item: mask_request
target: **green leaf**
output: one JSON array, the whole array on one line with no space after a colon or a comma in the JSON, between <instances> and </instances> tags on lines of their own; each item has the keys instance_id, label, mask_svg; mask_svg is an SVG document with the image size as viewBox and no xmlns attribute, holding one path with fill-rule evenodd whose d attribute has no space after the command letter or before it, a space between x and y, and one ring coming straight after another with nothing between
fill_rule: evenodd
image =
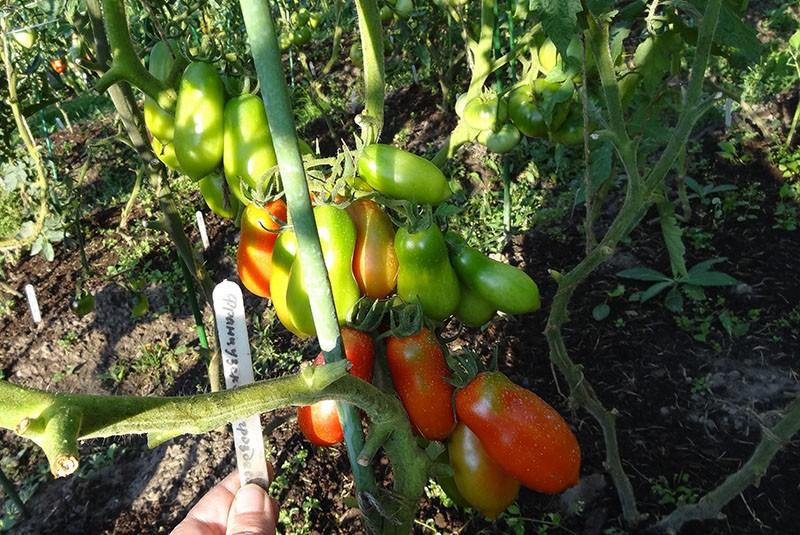
<instances>
[{"instance_id":1,"label":"green leaf","mask_svg":"<svg viewBox=\"0 0 800 535\"><path fill-rule=\"evenodd\" d=\"M538 15L545 33L550 37L562 57L567 57L567 50L571 40L577 31L577 13L582 11L580 0L530 0L530 9Z\"/></svg>"},{"instance_id":2,"label":"green leaf","mask_svg":"<svg viewBox=\"0 0 800 535\"><path fill-rule=\"evenodd\" d=\"M719 316L719 320L723 328L730 337L733 333L733 323L730 314L727 310L722 312Z\"/></svg>"},{"instance_id":3,"label":"green leaf","mask_svg":"<svg viewBox=\"0 0 800 535\"><path fill-rule=\"evenodd\" d=\"M701 262L695 265L687 271L690 278L697 274L704 272L709 270L711 266L726 261L728 257L720 257Z\"/></svg>"},{"instance_id":4,"label":"green leaf","mask_svg":"<svg viewBox=\"0 0 800 535\"><path fill-rule=\"evenodd\" d=\"M603 320L609 315L610 311L610 307L607 303L603 303L594 307L592 311L592 316L594 320L599 321Z\"/></svg>"},{"instance_id":5,"label":"green leaf","mask_svg":"<svg viewBox=\"0 0 800 535\"><path fill-rule=\"evenodd\" d=\"M672 274L674 278L683 277L688 276L685 260L685 249L682 239L682 231L676 219L674 205L668 201L663 201L658 203L659 216L662 233L669 256Z\"/></svg>"},{"instance_id":6,"label":"green leaf","mask_svg":"<svg viewBox=\"0 0 800 535\"><path fill-rule=\"evenodd\" d=\"M706 299L706 294L702 287L689 284L682 284L681 287L685 295L691 299L695 301L702 301Z\"/></svg>"},{"instance_id":7,"label":"green leaf","mask_svg":"<svg viewBox=\"0 0 800 535\"><path fill-rule=\"evenodd\" d=\"M675 313L679 313L683 311L683 298L678 286L674 286L667 295L665 299L665 306L671 311Z\"/></svg>"},{"instance_id":8,"label":"green leaf","mask_svg":"<svg viewBox=\"0 0 800 535\"><path fill-rule=\"evenodd\" d=\"M672 282L671 278L653 269L638 267L640 268L631 268L618 272L617 275L621 277L644 281L667 281Z\"/></svg>"},{"instance_id":9,"label":"green leaf","mask_svg":"<svg viewBox=\"0 0 800 535\"><path fill-rule=\"evenodd\" d=\"M641 293L639 298L639 302L643 303L655 296L670 286L674 285L674 281L664 281L666 282L661 282L651 285L648 289Z\"/></svg>"},{"instance_id":10,"label":"green leaf","mask_svg":"<svg viewBox=\"0 0 800 535\"><path fill-rule=\"evenodd\" d=\"M789 42L790 47L794 48L795 49L800 49L800 30L798 30L790 37Z\"/></svg>"},{"instance_id":11,"label":"green leaf","mask_svg":"<svg viewBox=\"0 0 800 535\"><path fill-rule=\"evenodd\" d=\"M715 271L707 271L691 275L682 282L689 284L700 286L730 286L735 285L739 282L733 277L724 273Z\"/></svg>"}]
</instances>

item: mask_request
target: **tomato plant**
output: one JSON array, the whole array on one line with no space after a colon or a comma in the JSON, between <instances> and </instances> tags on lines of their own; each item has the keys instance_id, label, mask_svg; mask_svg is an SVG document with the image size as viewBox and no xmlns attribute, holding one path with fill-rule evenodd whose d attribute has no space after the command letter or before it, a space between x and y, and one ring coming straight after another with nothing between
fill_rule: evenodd
<instances>
[{"instance_id":1,"label":"tomato plant","mask_svg":"<svg viewBox=\"0 0 800 535\"><path fill-rule=\"evenodd\" d=\"M146 127L157 140L165 145L173 142L175 127L175 117L160 106L156 100L146 95L144 99L144 118ZM167 44L163 41L158 41L151 50L148 67L149 72L158 79L163 81L167 79L174 61Z\"/></svg>"},{"instance_id":2,"label":"tomato plant","mask_svg":"<svg viewBox=\"0 0 800 535\"><path fill-rule=\"evenodd\" d=\"M66 61L62 58L56 58L51 60L50 59L50 64L53 70L60 75L65 74L67 69Z\"/></svg>"},{"instance_id":3,"label":"tomato plant","mask_svg":"<svg viewBox=\"0 0 800 535\"><path fill-rule=\"evenodd\" d=\"M454 388L448 381L452 374L446 363L442 347L434 333L424 326L419 332L410 336L400 337L388 336L385 342L387 359L394 387L403 404L413 428L423 437L429 440L443 440L451 434L456 424L452 401Z\"/></svg>"},{"instance_id":4,"label":"tomato plant","mask_svg":"<svg viewBox=\"0 0 800 535\"><path fill-rule=\"evenodd\" d=\"M72 299L70 303L70 309L77 317L83 317L93 311L95 302L94 296L88 292L83 292Z\"/></svg>"},{"instance_id":5,"label":"tomato plant","mask_svg":"<svg viewBox=\"0 0 800 535\"><path fill-rule=\"evenodd\" d=\"M330 446L340 443L344 438L342 429L339 419L335 400L323 400L312 405L298 407L297 412L298 425L306 438L313 444L317 446ZM371 336L367 333L348 327L341 328L342 340L346 358L352 363L351 374L368 382L372 379L374 355L374 344ZM324 364L324 356L321 352L313 361L313 365L319 365Z\"/></svg>"},{"instance_id":6,"label":"tomato plant","mask_svg":"<svg viewBox=\"0 0 800 535\"><path fill-rule=\"evenodd\" d=\"M223 218L230 219L234 219L238 213L241 205L236 197L234 197L228 188L224 178L218 173L211 173L199 181L199 188L206 204L212 212Z\"/></svg>"},{"instance_id":7,"label":"tomato plant","mask_svg":"<svg viewBox=\"0 0 800 535\"><path fill-rule=\"evenodd\" d=\"M494 371L480 373L465 387L456 391L455 406L458 417L477 436L491 458L508 474L527 487L542 493L558 493L578 483L581 454L576 438L563 418L549 405L534 393L513 383L503 373Z\"/></svg>"}]
</instances>

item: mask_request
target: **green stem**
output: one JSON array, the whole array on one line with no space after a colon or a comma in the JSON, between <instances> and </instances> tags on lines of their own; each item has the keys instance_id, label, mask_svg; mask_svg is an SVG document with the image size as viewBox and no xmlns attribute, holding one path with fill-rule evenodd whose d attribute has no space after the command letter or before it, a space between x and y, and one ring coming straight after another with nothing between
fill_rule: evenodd
<instances>
[{"instance_id":1,"label":"green stem","mask_svg":"<svg viewBox=\"0 0 800 535\"><path fill-rule=\"evenodd\" d=\"M363 54L363 74L365 86L365 108L357 120L362 130L361 138L365 145L377 142L383 127L385 98L385 85L383 33L378 6L376 0L356 0L360 36Z\"/></svg>"},{"instance_id":2,"label":"green stem","mask_svg":"<svg viewBox=\"0 0 800 535\"><path fill-rule=\"evenodd\" d=\"M20 109L16 84L16 74L11 61L11 52L7 38L6 18L0 17L0 50L7 80L8 92L7 102L14 118L18 133L24 144L36 173L36 185L39 191L38 201L39 205L34 221L34 228L27 238L0 239L0 251L22 248L32 243L38 238L44 227L44 222L49 212L48 202L49 186L43 163L28 125Z\"/></svg>"},{"instance_id":3,"label":"green stem","mask_svg":"<svg viewBox=\"0 0 800 535\"><path fill-rule=\"evenodd\" d=\"M761 439L749 459L739 470L727 477L725 481L702 497L697 503L681 505L655 525L655 529L660 532L677 533L685 523L695 520L705 520L717 518L723 507L738 496L750 486L757 486L765 474L772 460L779 450L789 443L792 437L800 431L800 396L786 408L780 421L771 428L763 428Z\"/></svg>"},{"instance_id":4,"label":"green stem","mask_svg":"<svg viewBox=\"0 0 800 535\"><path fill-rule=\"evenodd\" d=\"M24 517L29 518L30 514L20 497L11 481L7 477L4 472L0 468L0 487L4 490L15 507L22 513Z\"/></svg>"},{"instance_id":5,"label":"green stem","mask_svg":"<svg viewBox=\"0 0 800 535\"><path fill-rule=\"evenodd\" d=\"M297 237L305 284L308 291L319 342L327 363L343 359L343 348L330 285L316 228L303 164L298 145L295 126L274 26L268 2L261 0L240 0L241 7L262 92L271 131L284 187L289 214ZM365 442L358 412L350 405L338 404L339 412L359 500L369 494L377 499L377 485L370 468L358 465L358 454ZM361 508L367 528L381 525L380 513L373 509ZM365 49L365 59L369 53Z\"/></svg>"}]
</instances>

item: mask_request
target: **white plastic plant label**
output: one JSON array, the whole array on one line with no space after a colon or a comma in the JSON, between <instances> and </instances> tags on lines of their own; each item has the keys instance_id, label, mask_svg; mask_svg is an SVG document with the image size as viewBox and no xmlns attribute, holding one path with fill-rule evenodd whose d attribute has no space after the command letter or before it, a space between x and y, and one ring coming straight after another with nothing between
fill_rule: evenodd
<instances>
[{"instance_id":1,"label":"white plastic plant label","mask_svg":"<svg viewBox=\"0 0 800 535\"><path fill-rule=\"evenodd\" d=\"M219 341L225 379L227 390L252 383L254 378L249 340L246 325L242 291L235 282L225 280L217 285L212 294L213 304L219 335ZM267 488L270 482L266 462L263 435L260 418L257 413L245 419L232 422L232 426L238 467L242 484L253 482Z\"/></svg>"}]
</instances>

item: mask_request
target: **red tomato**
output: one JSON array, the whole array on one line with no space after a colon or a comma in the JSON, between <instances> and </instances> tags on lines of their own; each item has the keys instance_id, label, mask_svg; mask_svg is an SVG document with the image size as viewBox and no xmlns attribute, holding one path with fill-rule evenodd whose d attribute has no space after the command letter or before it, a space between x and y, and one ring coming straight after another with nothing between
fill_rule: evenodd
<instances>
[{"instance_id":1,"label":"red tomato","mask_svg":"<svg viewBox=\"0 0 800 535\"><path fill-rule=\"evenodd\" d=\"M50 60L50 64L54 71L61 75L62 75L66 72L67 68L66 62L61 58L55 58L57 59Z\"/></svg>"},{"instance_id":2,"label":"red tomato","mask_svg":"<svg viewBox=\"0 0 800 535\"><path fill-rule=\"evenodd\" d=\"M558 493L578 483L581 455L577 440L565 421L554 409L534 393L513 383L502 372L483 372L457 392L455 399L456 415L476 434L489 455L504 471L527 487L543 493Z\"/></svg>"},{"instance_id":3,"label":"red tomato","mask_svg":"<svg viewBox=\"0 0 800 535\"><path fill-rule=\"evenodd\" d=\"M393 224L377 203L367 198L362 198L348 205L347 211L355 224L357 233L355 252L353 262L353 271L360 288L361 293L372 299L381 299L386 297L395 289L398 270L398 261L394 246L395 232Z\"/></svg>"},{"instance_id":4,"label":"red tomato","mask_svg":"<svg viewBox=\"0 0 800 535\"><path fill-rule=\"evenodd\" d=\"M247 205L242 215L240 240L237 253L237 270L243 284L250 292L262 297L271 297L270 287L271 267L271 259L275 241L278 237L279 221L285 222L287 218L287 208L285 202L281 199L268 203L266 207L260 207L253 203Z\"/></svg>"},{"instance_id":5,"label":"red tomato","mask_svg":"<svg viewBox=\"0 0 800 535\"><path fill-rule=\"evenodd\" d=\"M344 438L335 400L324 400L309 406L302 406L297 409L298 424L305 437L313 444L317 446L331 446L342 442ZM352 363L351 374L366 381L371 381L374 356L374 345L371 336L367 333L344 326L341 331L346 358ZM312 365L324 365L324 357L321 352L314 360Z\"/></svg>"},{"instance_id":6,"label":"red tomato","mask_svg":"<svg viewBox=\"0 0 800 535\"><path fill-rule=\"evenodd\" d=\"M420 435L429 440L443 440L450 435L456 425L452 402L454 388L448 381L452 374L446 363L442 347L434 334L424 326L417 334L406 337L387 337L386 342L386 353L393 384L408 415L411 425Z\"/></svg>"},{"instance_id":7,"label":"red tomato","mask_svg":"<svg viewBox=\"0 0 800 535\"><path fill-rule=\"evenodd\" d=\"M475 434L462 422L458 422L448 442L448 452L451 465L454 471L454 481L461 496L473 507L479 510L493 520L517 499L520 486L519 482L502 470L488 454Z\"/></svg>"}]
</instances>

